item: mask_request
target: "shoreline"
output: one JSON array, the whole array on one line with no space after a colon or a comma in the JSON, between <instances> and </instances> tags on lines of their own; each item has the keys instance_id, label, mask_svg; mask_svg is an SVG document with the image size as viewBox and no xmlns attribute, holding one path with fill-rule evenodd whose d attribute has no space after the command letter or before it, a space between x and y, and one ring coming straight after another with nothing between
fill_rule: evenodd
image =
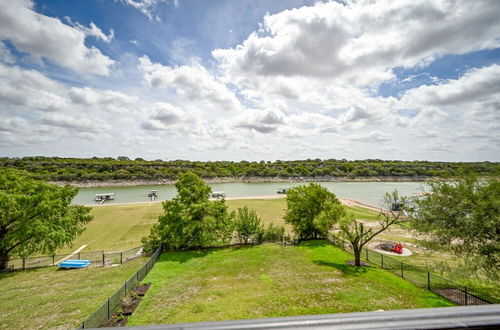
<instances>
[{"instance_id":1,"label":"shoreline","mask_svg":"<svg viewBox=\"0 0 500 330\"><path fill-rule=\"evenodd\" d=\"M208 184L237 183L273 183L324 182L412 182L429 181L434 177L422 176L408 176L360 177L342 177L322 176L320 177L233 177L201 178ZM119 180L99 181L95 180L77 181L49 181L51 183L62 186L69 184L75 187L82 188L113 187L151 186L166 185L173 185L178 180L170 179L158 179L156 180Z\"/></svg>"},{"instance_id":2,"label":"shoreline","mask_svg":"<svg viewBox=\"0 0 500 330\"><path fill-rule=\"evenodd\" d=\"M277 194L275 195L261 195L251 196L231 197L225 198L226 201L237 200L260 200L258 199L269 200L282 199L286 198L286 194ZM382 210L378 207L371 205L365 203L360 201L346 198L337 198L343 205L350 206L355 206L376 211ZM82 206L95 207L118 206L123 205L132 205L137 204L141 205L148 204L154 204L163 202L165 200L158 200L153 202L149 201L135 202L113 203L103 204L99 205L91 204L86 204ZM218 200L213 198L208 199L211 200Z\"/></svg>"}]
</instances>

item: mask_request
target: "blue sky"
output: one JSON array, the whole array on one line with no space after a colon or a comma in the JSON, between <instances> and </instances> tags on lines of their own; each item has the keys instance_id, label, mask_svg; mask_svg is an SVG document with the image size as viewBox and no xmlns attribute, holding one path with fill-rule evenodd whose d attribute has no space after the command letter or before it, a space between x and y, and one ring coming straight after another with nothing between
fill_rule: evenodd
<instances>
[{"instance_id":1,"label":"blue sky","mask_svg":"<svg viewBox=\"0 0 500 330\"><path fill-rule=\"evenodd\" d=\"M500 22L498 1L344 1L234 1L90 0L82 1L0 0L3 10L0 16L0 153L4 156L46 155L83 157L124 155L149 159L238 160L262 160L316 158L439 160L459 161L500 160Z\"/></svg>"}]
</instances>

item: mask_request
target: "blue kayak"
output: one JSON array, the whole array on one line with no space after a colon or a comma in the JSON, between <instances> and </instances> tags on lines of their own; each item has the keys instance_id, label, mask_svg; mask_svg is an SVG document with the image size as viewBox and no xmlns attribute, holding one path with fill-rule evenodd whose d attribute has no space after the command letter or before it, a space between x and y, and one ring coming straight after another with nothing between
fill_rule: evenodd
<instances>
[{"instance_id":1,"label":"blue kayak","mask_svg":"<svg viewBox=\"0 0 500 330\"><path fill-rule=\"evenodd\" d=\"M92 263L88 260L81 260L69 259L65 261L60 263L59 266L59 267L64 268L84 268L90 265Z\"/></svg>"}]
</instances>

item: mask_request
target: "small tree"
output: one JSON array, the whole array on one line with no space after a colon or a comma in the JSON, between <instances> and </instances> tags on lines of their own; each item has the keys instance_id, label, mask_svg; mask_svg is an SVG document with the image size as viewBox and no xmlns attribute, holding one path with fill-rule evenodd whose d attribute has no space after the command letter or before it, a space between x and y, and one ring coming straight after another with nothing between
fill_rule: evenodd
<instances>
[{"instance_id":1,"label":"small tree","mask_svg":"<svg viewBox=\"0 0 500 330\"><path fill-rule=\"evenodd\" d=\"M288 190L286 199L287 203L287 210L284 218L285 222L291 224L296 235L301 239L324 237L328 234L328 230L331 229L333 224L339 221L341 217L345 215L344 208L336 196L325 188L318 184L312 183L306 186L299 186Z\"/></svg>"},{"instance_id":2,"label":"small tree","mask_svg":"<svg viewBox=\"0 0 500 330\"><path fill-rule=\"evenodd\" d=\"M179 249L196 248L227 244L230 240L233 229L232 224L233 213L229 213L224 200L209 201L211 189L206 183L191 171L180 175L175 185L178 191L177 196L170 201L163 202L164 214L159 216L158 223L154 225L149 236L142 239L146 251L151 251L163 243L166 249Z\"/></svg>"},{"instance_id":3,"label":"small tree","mask_svg":"<svg viewBox=\"0 0 500 330\"><path fill-rule=\"evenodd\" d=\"M26 256L36 253L52 254L59 248L69 244L84 231L84 226L92 220L89 207L69 205L79 190L68 185L63 187L32 179L27 173L10 170L3 170L0 174L0 269L5 269L9 258L13 256Z\"/></svg>"},{"instance_id":4,"label":"small tree","mask_svg":"<svg viewBox=\"0 0 500 330\"><path fill-rule=\"evenodd\" d=\"M236 215L235 224L235 230L238 236L240 243L248 244L251 238L257 238L263 231L263 227L261 219L256 213L255 210L249 210L247 206L242 208L238 208Z\"/></svg>"},{"instance_id":5,"label":"small tree","mask_svg":"<svg viewBox=\"0 0 500 330\"><path fill-rule=\"evenodd\" d=\"M375 237L389 228L394 225L401 224L407 221L407 218L402 211L407 199L399 197L397 190L395 190L391 193L386 193L382 203L383 208L381 210L379 214L379 228L366 227L362 222L355 220L353 215L349 214L340 221L340 236L351 244L355 259L355 266L361 266L361 253L364 246ZM394 209L400 209L397 211Z\"/></svg>"},{"instance_id":6,"label":"small tree","mask_svg":"<svg viewBox=\"0 0 500 330\"><path fill-rule=\"evenodd\" d=\"M500 259L500 183L499 179L480 180L474 175L466 174L455 179L430 182L430 193L420 198L415 199L410 211L411 221L411 227L417 232L426 234L441 244L449 247L457 254L464 256L472 256L484 262L485 269L497 269Z\"/></svg>"}]
</instances>

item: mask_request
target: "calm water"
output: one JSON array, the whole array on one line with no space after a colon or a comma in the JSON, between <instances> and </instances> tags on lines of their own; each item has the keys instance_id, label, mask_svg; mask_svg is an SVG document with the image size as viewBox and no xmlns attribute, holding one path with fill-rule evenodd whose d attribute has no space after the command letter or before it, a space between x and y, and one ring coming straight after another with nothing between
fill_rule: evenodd
<instances>
[{"instance_id":1,"label":"calm water","mask_svg":"<svg viewBox=\"0 0 500 330\"><path fill-rule=\"evenodd\" d=\"M420 193L425 190L425 185L421 182L321 182L320 184L341 198L346 198L358 200L368 204L378 206L385 193L397 189L401 195L410 195ZM107 201L104 203L120 203L143 202L151 200L147 197L148 192L153 189L159 190L158 195L158 200L164 200L174 198L177 192L174 185L160 185L156 186L113 187L87 188L81 188L78 194L73 201L74 204L97 204L94 200L95 194L102 193L115 193L115 201ZM226 183L224 184L211 184L212 191L224 191L227 197L234 197L274 195L277 189L291 187L301 185L306 183Z\"/></svg>"}]
</instances>

